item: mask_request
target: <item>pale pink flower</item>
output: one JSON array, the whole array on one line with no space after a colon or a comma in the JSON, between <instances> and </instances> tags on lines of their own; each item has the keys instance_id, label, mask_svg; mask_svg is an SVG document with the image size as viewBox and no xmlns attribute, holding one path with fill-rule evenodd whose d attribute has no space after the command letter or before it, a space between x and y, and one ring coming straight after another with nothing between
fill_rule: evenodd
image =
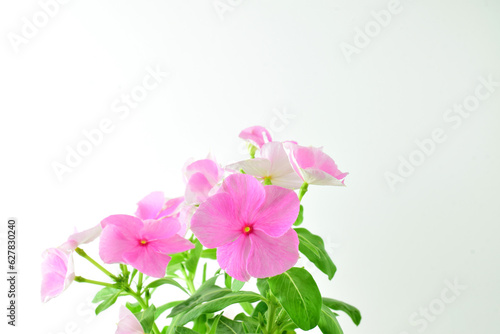
<instances>
[{"instance_id":1,"label":"pale pink flower","mask_svg":"<svg viewBox=\"0 0 500 334\"><path fill-rule=\"evenodd\" d=\"M144 334L143 328L138 320L132 312L126 307L122 305L119 311L119 320L115 334Z\"/></svg>"},{"instance_id":2,"label":"pale pink flower","mask_svg":"<svg viewBox=\"0 0 500 334\"><path fill-rule=\"evenodd\" d=\"M270 142L262 145L260 152L260 157L253 159L244 160L227 166L228 169L237 171L242 170L247 174L252 175L261 181L267 181L274 185L280 186L285 188L294 189L300 188L303 182L291 166L287 153L285 151L281 142Z\"/></svg>"},{"instance_id":3,"label":"pale pink flower","mask_svg":"<svg viewBox=\"0 0 500 334\"><path fill-rule=\"evenodd\" d=\"M202 203L192 218L191 229L200 242L207 248L217 248L217 259L220 266L231 276L241 281L247 281L252 277L264 278L278 275L291 268L298 260L298 249L299 241L296 232L291 228L298 215L300 203L295 192L291 190L276 186L264 186L253 177L245 174L232 174L225 179L218 193L210 197Z\"/></svg>"},{"instance_id":4,"label":"pale pink flower","mask_svg":"<svg viewBox=\"0 0 500 334\"><path fill-rule=\"evenodd\" d=\"M259 148L261 148L265 143L273 141L272 140L271 136L268 130L261 126L253 126L243 130L239 135L239 137L249 142L253 145Z\"/></svg>"},{"instance_id":5,"label":"pale pink flower","mask_svg":"<svg viewBox=\"0 0 500 334\"><path fill-rule=\"evenodd\" d=\"M297 174L301 177L303 181L309 184L322 185L344 186L344 179L348 173L342 173L338 168L336 164L332 158L323 152L321 148L309 147L301 146L290 142L284 144L286 149L288 150L290 161Z\"/></svg>"},{"instance_id":6,"label":"pale pink flower","mask_svg":"<svg viewBox=\"0 0 500 334\"><path fill-rule=\"evenodd\" d=\"M102 227L99 225L79 233L75 233L70 236L67 241L57 248L46 249L42 255L42 273L41 294L42 302L46 302L62 293L73 281L75 277L72 252L80 245L91 242L101 234Z\"/></svg>"},{"instance_id":7,"label":"pale pink flower","mask_svg":"<svg viewBox=\"0 0 500 334\"><path fill-rule=\"evenodd\" d=\"M218 166L216 162L210 159L201 159L193 162L186 166L184 172L187 181L185 193L185 202L189 205L197 205L204 201L213 193L218 189L218 183L223 179L224 170Z\"/></svg>"},{"instance_id":8,"label":"pale pink flower","mask_svg":"<svg viewBox=\"0 0 500 334\"><path fill-rule=\"evenodd\" d=\"M101 223L103 227L99 248L99 253L102 260L106 263L124 263L132 266L141 272L149 276L160 278L164 277L166 268L171 258L168 254L172 254L182 252L195 247L192 243L177 234L181 227L179 221L174 218L164 218L160 220L142 220L136 217L125 215L113 215L104 219Z\"/></svg>"},{"instance_id":9,"label":"pale pink flower","mask_svg":"<svg viewBox=\"0 0 500 334\"><path fill-rule=\"evenodd\" d=\"M149 194L137 203L138 207L135 216L143 220L157 220L169 217L172 218L179 218L184 200L183 196L171 199L166 199L163 192L156 191ZM187 229L186 224L181 224L181 228L178 233L179 235L184 236Z\"/></svg>"}]
</instances>

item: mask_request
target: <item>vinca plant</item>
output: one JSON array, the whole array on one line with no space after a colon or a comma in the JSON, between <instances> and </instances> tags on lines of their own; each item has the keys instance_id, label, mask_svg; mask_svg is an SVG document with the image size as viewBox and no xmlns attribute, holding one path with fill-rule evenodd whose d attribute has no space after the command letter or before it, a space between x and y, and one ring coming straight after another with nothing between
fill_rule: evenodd
<instances>
[{"instance_id":1,"label":"vinca plant","mask_svg":"<svg viewBox=\"0 0 500 334\"><path fill-rule=\"evenodd\" d=\"M338 321L340 311L348 315L357 326L361 320L360 312L354 307L344 302L322 295L312 274L296 264L300 257L306 257L317 269L316 274L326 275L331 281L337 269L325 248L322 238L302 226L304 211L301 201L311 186L318 185L344 186L345 173L340 172L333 160L319 148L301 146L295 142L273 141L269 132L263 127L255 126L241 131L240 137L248 142L250 159L228 165L223 168L211 158L190 162L184 169L186 187L183 197L166 199L163 192L154 192L141 199L134 215L120 214L108 216L93 228L71 235L60 247L48 249L43 253L41 294L43 303L59 295L73 282L92 284L103 287L92 300L97 305L94 313L99 314L118 302L122 304L117 321L117 334L184 334L243 333L288 334L299 328L305 331L317 328L323 333L335 334L343 333ZM95 280L91 277L76 276L73 259L74 253L90 262L109 278L105 281ZM162 300L154 294L161 285L182 291L187 297L183 300ZM99 238L99 262L90 257L82 248ZM216 271L207 267L208 261L217 261ZM237 315L226 318L227 308Z\"/></svg>"}]
</instances>

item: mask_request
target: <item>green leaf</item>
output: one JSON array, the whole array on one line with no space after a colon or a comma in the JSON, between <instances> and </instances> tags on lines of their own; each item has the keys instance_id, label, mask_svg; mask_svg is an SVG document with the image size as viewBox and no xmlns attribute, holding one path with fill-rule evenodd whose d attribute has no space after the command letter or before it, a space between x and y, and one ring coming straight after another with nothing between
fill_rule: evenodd
<instances>
[{"instance_id":1,"label":"green leaf","mask_svg":"<svg viewBox=\"0 0 500 334\"><path fill-rule=\"evenodd\" d=\"M122 291L121 290L117 290L117 292L113 295L109 297L96 307L95 314L97 315L111 306L115 303L117 299L120 295Z\"/></svg>"},{"instance_id":2,"label":"green leaf","mask_svg":"<svg viewBox=\"0 0 500 334\"><path fill-rule=\"evenodd\" d=\"M269 283L270 289L277 298L292 320L299 328L307 331L317 326L320 317L322 302L321 295L316 283L310 273L301 268L292 268L282 274L270 278Z\"/></svg>"},{"instance_id":3,"label":"green leaf","mask_svg":"<svg viewBox=\"0 0 500 334\"><path fill-rule=\"evenodd\" d=\"M240 303L241 306L245 312L249 315L251 315L252 314L254 310L253 306L249 303L247 302L243 302L245 303Z\"/></svg>"},{"instance_id":4,"label":"green leaf","mask_svg":"<svg viewBox=\"0 0 500 334\"><path fill-rule=\"evenodd\" d=\"M139 303L135 303L133 304L129 302L126 302L126 307L133 313L139 313L142 309L142 308Z\"/></svg>"},{"instance_id":5,"label":"green leaf","mask_svg":"<svg viewBox=\"0 0 500 334\"><path fill-rule=\"evenodd\" d=\"M258 320L247 315L243 313L241 313L236 316L235 316L234 320L241 321L244 329L246 333L256 333L259 326L259 324Z\"/></svg>"},{"instance_id":6,"label":"green leaf","mask_svg":"<svg viewBox=\"0 0 500 334\"><path fill-rule=\"evenodd\" d=\"M292 225L297 226L298 226L302 224L303 220L303 205L300 205L300 208L298 216L294 224Z\"/></svg>"},{"instance_id":7,"label":"green leaf","mask_svg":"<svg viewBox=\"0 0 500 334\"><path fill-rule=\"evenodd\" d=\"M196 292L192 296L175 307L169 315L168 317L173 317L186 311L198 304L210 299L227 294L232 291L228 289L223 289L219 287L214 285L216 281L217 277L212 277L200 286Z\"/></svg>"},{"instance_id":8,"label":"green leaf","mask_svg":"<svg viewBox=\"0 0 500 334\"><path fill-rule=\"evenodd\" d=\"M199 334L199 333L191 329L184 327L175 327L174 332L176 334Z\"/></svg>"},{"instance_id":9,"label":"green leaf","mask_svg":"<svg viewBox=\"0 0 500 334\"><path fill-rule=\"evenodd\" d=\"M110 287L106 287L102 289L97 293L92 301L92 303L98 303L102 301L106 300L117 293L117 292L121 292L121 290L114 288Z\"/></svg>"},{"instance_id":10,"label":"green leaf","mask_svg":"<svg viewBox=\"0 0 500 334\"><path fill-rule=\"evenodd\" d=\"M258 280L257 278L257 287L262 296L266 297L269 290L269 285L268 280L267 278L261 279L263 278L259 278Z\"/></svg>"},{"instance_id":11,"label":"green leaf","mask_svg":"<svg viewBox=\"0 0 500 334\"><path fill-rule=\"evenodd\" d=\"M173 302L169 302L157 308L155 314L155 320L164 312L169 309L178 305L184 301L171 301Z\"/></svg>"},{"instance_id":12,"label":"green leaf","mask_svg":"<svg viewBox=\"0 0 500 334\"><path fill-rule=\"evenodd\" d=\"M299 244L299 248L300 252L306 256L315 266L328 276L331 281L336 271L336 267L330 257L326 251L324 247L324 243L322 238L318 236L313 234L304 228L298 228L294 230L298 233L300 243Z\"/></svg>"},{"instance_id":13,"label":"green leaf","mask_svg":"<svg viewBox=\"0 0 500 334\"><path fill-rule=\"evenodd\" d=\"M213 333L220 334L245 334L245 332L243 328L243 324L241 322L232 320L222 316L222 314L220 314L217 318L213 320L213 323L210 334L212 334L212 331L217 320L217 325L214 332Z\"/></svg>"},{"instance_id":14,"label":"green leaf","mask_svg":"<svg viewBox=\"0 0 500 334\"><path fill-rule=\"evenodd\" d=\"M207 317L206 315L202 315L200 316L194 320L193 328L192 329L197 332L199 333L203 333L203 334L207 333Z\"/></svg>"},{"instance_id":15,"label":"green leaf","mask_svg":"<svg viewBox=\"0 0 500 334\"><path fill-rule=\"evenodd\" d=\"M236 279L233 279L231 286L231 290L234 292L240 291L241 289L245 284L245 282L240 281Z\"/></svg>"},{"instance_id":16,"label":"green leaf","mask_svg":"<svg viewBox=\"0 0 500 334\"><path fill-rule=\"evenodd\" d=\"M225 287L229 289L231 289L232 283L232 277L226 273L224 274L225 280Z\"/></svg>"},{"instance_id":17,"label":"green leaf","mask_svg":"<svg viewBox=\"0 0 500 334\"><path fill-rule=\"evenodd\" d=\"M183 291L187 294L189 294L185 289L185 288L181 286L178 282L171 278L163 278L156 280L147 285L146 288L147 289L157 288L158 287L165 284L169 284L177 287Z\"/></svg>"},{"instance_id":18,"label":"green leaf","mask_svg":"<svg viewBox=\"0 0 500 334\"><path fill-rule=\"evenodd\" d=\"M329 308L324 305L323 304L321 311L320 322L319 320L318 326L323 334L343 334L343 332L336 318L337 316L335 313L331 312Z\"/></svg>"},{"instance_id":19,"label":"green leaf","mask_svg":"<svg viewBox=\"0 0 500 334\"><path fill-rule=\"evenodd\" d=\"M341 301L329 298L323 298L323 304L331 309L345 312L352 320L357 326L360 324L362 318L361 315L360 311L355 307L351 305Z\"/></svg>"},{"instance_id":20,"label":"green leaf","mask_svg":"<svg viewBox=\"0 0 500 334\"><path fill-rule=\"evenodd\" d=\"M186 268L191 275L194 276L196 272L197 267L203 248L202 244L197 240L195 240L194 245L195 243L195 248L190 250L188 258L186 262Z\"/></svg>"},{"instance_id":21,"label":"green leaf","mask_svg":"<svg viewBox=\"0 0 500 334\"><path fill-rule=\"evenodd\" d=\"M185 261L185 254L187 253L183 252L185 253L180 253L172 255L169 256L171 256L171 260L169 262L166 270L168 275L174 275L176 271L180 270L181 268L181 263Z\"/></svg>"},{"instance_id":22,"label":"green leaf","mask_svg":"<svg viewBox=\"0 0 500 334\"><path fill-rule=\"evenodd\" d=\"M266 313L268 309L268 307L266 303L262 301L256 305L256 306L252 315L253 318L257 318L259 314L259 313L263 315L263 317Z\"/></svg>"},{"instance_id":23,"label":"green leaf","mask_svg":"<svg viewBox=\"0 0 500 334\"><path fill-rule=\"evenodd\" d=\"M151 333L155 318L155 315L156 309L154 305L149 306L144 312L140 312L139 314L136 314L136 318L138 319L142 326L145 333Z\"/></svg>"},{"instance_id":24,"label":"green leaf","mask_svg":"<svg viewBox=\"0 0 500 334\"><path fill-rule=\"evenodd\" d=\"M217 333L217 329L219 321L222 316L222 313L221 313L213 319L212 324L210 329L209 334L215 334Z\"/></svg>"},{"instance_id":25,"label":"green leaf","mask_svg":"<svg viewBox=\"0 0 500 334\"><path fill-rule=\"evenodd\" d=\"M217 312L224 309L230 305L237 303L246 302L255 302L261 300L262 297L260 295L253 292L245 291L240 291L238 292L232 292L219 296L215 298L208 298L204 297L204 299L208 301L197 305L187 311L182 315L178 321L178 325L183 325L196 318L200 315L206 313L210 313ZM219 289L223 290L222 288Z\"/></svg>"},{"instance_id":26,"label":"green leaf","mask_svg":"<svg viewBox=\"0 0 500 334\"><path fill-rule=\"evenodd\" d=\"M206 249L202 251L201 256L202 258L206 258L216 260L217 258L217 254L216 256L217 250L218 249L214 248L212 249Z\"/></svg>"}]
</instances>

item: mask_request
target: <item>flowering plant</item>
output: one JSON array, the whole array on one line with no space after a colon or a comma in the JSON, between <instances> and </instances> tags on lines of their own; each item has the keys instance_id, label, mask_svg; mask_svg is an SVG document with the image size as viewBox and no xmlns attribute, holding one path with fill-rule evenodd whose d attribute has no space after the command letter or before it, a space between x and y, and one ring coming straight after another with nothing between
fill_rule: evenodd
<instances>
[{"instance_id":1,"label":"flowering plant","mask_svg":"<svg viewBox=\"0 0 500 334\"><path fill-rule=\"evenodd\" d=\"M269 132L263 127L255 126L242 131L239 136L247 141L251 158L222 168L211 158L191 162L184 169L186 184L184 196L167 200L162 192L154 192L141 199L134 215L111 215L89 230L73 234L60 247L47 249L43 254L41 295L44 302L62 293L72 282L89 283L104 287L96 295L93 302L98 304L94 313L98 314L126 296L133 298L120 308L116 334L141 333L257 333L270 334L295 333L295 329L310 330L317 327L324 333L342 333L335 311L344 311L357 326L361 320L360 312L349 304L322 296L312 275L305 268L295 267L301 253L331 280L337 269L325 249L322 238L301 227L304 211L301 201L311 185L343 186L347 173L341 173L333 160L319 148L301 146L294 142L273 142ZM85 258L108 276L107 283L74 275L73 252ZM163 302L152 297L154 293L161 285L169 285L186 293L186 300ZM80 246L91 242L99 238L99 256L105 264L120 264L109 270L90 257ZM231 319L223 315L225 308L233 305L243 310ZM211 260L216 260L219 266L214 274L209 274L207 264ZM256 283L256 288L249 287L251 291L241 290L251 280ZM159 323L167 319L171 320L160 330Z\"/></svg>"}]
</instances>

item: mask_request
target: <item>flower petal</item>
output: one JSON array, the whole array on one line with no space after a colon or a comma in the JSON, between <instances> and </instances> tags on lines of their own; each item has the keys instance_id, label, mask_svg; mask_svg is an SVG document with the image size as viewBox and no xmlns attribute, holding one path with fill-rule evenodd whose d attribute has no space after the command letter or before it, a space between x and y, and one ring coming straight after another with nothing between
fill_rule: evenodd
<instances>
[{"instance_id":1,"label":"flower petal","mask_svg":"<svg viewBox=\"0 0 500 334\"><path fill-rule=\"evenodd\" d=\"M144 226L139 233L139 237L150 242L150 241L169 238L177 233L180 229L180 224L177 218L165 218L160 220L147 220L144 222Z\"/></svg>"},{"instance_id":2,"label":"flower petal","mask_svg":"<svg viewBox=\"0 0 500 334\"><path fill-rule=\"evenodd\" d=\"M253 126L243 130L239 135L239 137L250 142L254 145L260 148L261 147L267 142L273 141L272 140L271 136L268 130L261 126Z\"/></svg>"},{"instance_id":3,"label":"flower petal","mask_svg":"<svg viewBox=\"0 0 500 334\"><path fill-rule=\"evenodd\" d=\"M249 280L251 276L249 274L247 270L247 261L251 246L250 239L243 234L233 242L232 242L217 249L217 259L220 267L228 273L231 277L244 282Z\"/></svg>"},{"instance_id":4,"label":"flower petal","mask_svg":"<svg viewBox=\"0 0 500 334\"><path fill-rule=\"evenodd\" d=\"M185 169L185 175L188 180L195 174L200 173L205 176L205 177L212 186L216 184L222 176L223 171L221 169L217 164L217 163L212 160L208 159L201 159L203 160L198 160L188 165Z\"/></svg>"},{"instance_id":5,"label":"flower petal","mask_svg":"<svg viewBox=\"0 0 500 334\"><path fill-rule=\"evenodd\" d=\"M263 231L271 237L279 237L288 231L296 220L300 209L300 202L297 195L293 190L287 189L277 186L270 185L264 187L266 195L265 201L256 215L255 219L254 228Z\"/></svg>"},{"instance_id":6,"label":"flower petal","mask_svg":"<svg viewBox=\"0 0 500 334\"><path fill-rule=\"evenodd\" d=\"M251 175L241 174L232 174L225 179L220 190L229 194L233 200L235 213L240 221L251 224L254 220L256 215L265 199L266 194L264 190L264 186Z\"/></svg>"},{"instance_id":7,"label":"flower petal","mask_svg":"<svg viewBox=\"0 0 500 334\"><path fill-rule=\"evenodd\" d=\"M158 218L158 214L162 209L165 202L165 197L163 192L157 191L151 193L145 197L137 203L138 206L135 215L139 218L143 220L150 219L154 219Z\"/></svg>"},{"instance_id":8,"label":"flower petal","mask_svg":"<svg viewBox=\"0 0 500 334\"><path fill-rule=\"evenodd\" d=\"M157 217L160 218L168 216L173 216L178 214L181 208L181 205L184 201L184 197L180 196L182 197L179 197L167 200L167 201L163 206Z\"/></svg>"},{"instance_id":9,"label":"flower petal","mask_svg":"<svg viewBox=\"0 0 500 334\"><path fill-rule=\"evenodd\" d=\"M187 204L198 204L204 202L208 197L208 195L213 186L209 181L204 174L200 173L195 173L190 177L188 182L186 186L185 195L185 199Z\"/></svg>"},{"instance_id":10,"label":"flower petal","mask_svg":"<svg viewBox=\"0 0 500 334\"><path fill-rule=\"evenodd\" d=\"M266 177L270 175L271 166L271 162L267 159L261 158L254 158L256 159L251 159L238 162L227 166L226 168L230 170L237 171L243 170L247 174L262 177Z\"/></svg>"},{"instance_id":11,"label":"flower petal","mask_svg":"<svg viewBox=\"0 0 500 334\"><path fill-rule=\"evenodd\" d=\"M124 233L129 235L132 234L137 233L137 231L141 230L144 224L143 224L142 220L138 218L133 216L120 214L121 215L112 215L108 217L101 221L101 225L103 229L109 225L114 225L120 227L120 229L124 231Z\"/></svg>"},{"instance_id":12,"label":"flower petal","mask_svg":"<svg viewBox=\"0 0 500 334\"><path fill-rule=\"evenodd\" d=\"M122 305L119 312L119 321L117 325L118 327L115 334L144 334L143 328L140 323L135 316L129 309Z\"/></svg>"},{"instance_id":13,"label":"flower petal","mask_svg":"<svg viewBox=\"0 0 500 334\"><path fill-rule=\"evenodd\" d=\"M277 238L272 238L263 232L256 230L250 234L251 248L248 258L248 262L247 266L248 272L252 277L263 278L278 275L286 271L295 265L299 257L298 249L299 241L297 234L292 228L282 236Z\"/></svg>"},{"instance_id":14,"label":"flower petal","mask_svg":"<svg viewBox=\"0 0 500 334\"><path fill-rule=\"evenodd\" d=\"M126 263L132 266L137 269L144 274L152 277L161 278L165 276L166 267L171 259L171 257L165 254L159 253L155 251L147 245L143 246L135 247L129 252L124 253L123 257Z\"/></svg>"},{"instance_id":15,"label":"flower petal","mask_svg":"<svg viewBox=\"0 0 500 334\"><path fill-rule=\"evenodd\" d=\"M139 231L131 231L133 234L126 234L127 230L122 230L120 226L109 224L102 230L99 247L99 254L102 260L106 263L121 263L125 262L123 254L129 251L133 247L137 246L139 235L138 236Z\"/></svg>"},{"instance_id":16,"label":"flower petal","mask_svg":"<svg viewBox=\"0 0 500 334\"><path fill-rule=\"evenodd\" d=\"M78 233L73 234L69 237L67 243L68 241L71 245L72 250L76 249L79 245L89 243L96 239L98 237L99 237L102 231L102 228L101 224L99 224L91 228Z\"/></svg>"},{"instance_id":17,"label":"flower petal","mask_svg":"<svg viewBox=\"0 0 500 334\"><path fill-rule=\"evenodd\" d=\"M75 276L74 271L73 264L72 251L68 250L64 250L57 248L49 248L42 255L42 275L41 294L42 302L46 302L62 293L72 282Z\"/></svg>"},{"instance_id":18,"label":"flower petal","mask_svg":"<svg viewBox=\"0 0 500 334\"><path fill-rule=\"evenodd\" d=\"M208 248L213 248L221 246L233 241L239 236L244 225L235 215L235 210L232 198L229 194L223 192L214 195L201 204L194 214L191 220L191 229L195 235L204 246Z\"/></svg>"},{"instance_id":19,"label":"flower petal","mask_svg":"<svg viewBox=\"0 0 500 334\"><path fill-rule=\"evenodd\" d=\"M183 252L187 250L192 249L195 247L193 243L186 239L176 234L168 238L156 240L152 241L148 243L148 247L149 247L156 252L167 254L173 254Z\"/></svg>"}]
</instances>

